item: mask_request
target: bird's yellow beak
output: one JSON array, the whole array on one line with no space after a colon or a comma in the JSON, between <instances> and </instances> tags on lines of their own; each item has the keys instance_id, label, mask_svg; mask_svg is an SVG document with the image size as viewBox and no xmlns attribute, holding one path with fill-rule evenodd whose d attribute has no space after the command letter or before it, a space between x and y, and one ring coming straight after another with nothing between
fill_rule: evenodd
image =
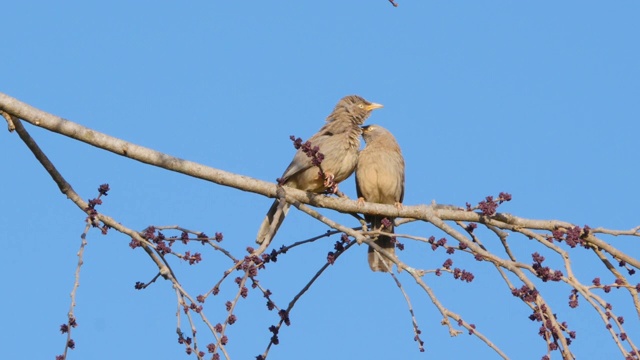
<instances>
[{"instance_id":1,"label":"bird's yellow beak","mask_svg":"<svg viewBox=\"0 0 640 360\"><path fill-rule=\"evenodd\" d=\"M370 111L381 108L384 106L381 104L375 103L371 103L371 104L366 106L366 110L369 111Z\"/></svg>"}]
</instances>

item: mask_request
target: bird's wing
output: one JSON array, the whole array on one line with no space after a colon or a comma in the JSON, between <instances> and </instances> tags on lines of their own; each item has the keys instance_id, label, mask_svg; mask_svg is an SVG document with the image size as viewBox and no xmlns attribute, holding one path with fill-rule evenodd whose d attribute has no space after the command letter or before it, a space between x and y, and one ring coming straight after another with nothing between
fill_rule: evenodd
<instances>
[{"instance_id":1,"label":"bird's wing","mask_svg":"<svg viewBox=\"0 0 640 360\"><path fill-rule=\"evenodd\" d=\"M295 175L312 167L313 165L310 157L308 157L300 148L295 154L293 159L287 168L284 172L281 178L284 181ZM322 131L325 129L322 129L308 140L311 143L312 147L318 146L318 147L322 148L322 146L333 134L327 131ZM319 151L322 153L322 150Z\"/></svg>"},{"instance_id":2,"label":"bird's wing","mask_svg":"<svg viewBox=\"0 0 640 360\"><path fill-rule=\"evenodd\" d=\"M399 170L401 174L400 177L400 194L398 202L402 203L404 199L405 187L405 164L404 159L400 151L398 149L397 157L398 155L398 160Z\"/></svg>"},{"instance_id":3,"label":"bird's wing","mask_svg":"<svg viewBox=\"0 0 640 360\"><path fill-rule=\"evenodd\" d=\"M281 178L281 181L285 182L294 175L303 171L310 168L312 165L311 159L304 153L300 150L298 150L295 155L293 159L287 168L284 172Z\"/></svg>"}]
</instances>

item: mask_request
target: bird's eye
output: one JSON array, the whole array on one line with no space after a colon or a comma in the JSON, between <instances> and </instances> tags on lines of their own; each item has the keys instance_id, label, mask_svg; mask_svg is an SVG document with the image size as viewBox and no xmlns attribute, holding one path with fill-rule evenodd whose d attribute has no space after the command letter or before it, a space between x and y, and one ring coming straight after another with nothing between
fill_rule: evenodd
<instances>
[{"instance_id":1,"label":"bird's eye","mask_svg":"<svg viewBox=\"0 0 640 360\"><path fill-rule=\"evenodd\" d=\"M364 109L364 105L363 104L359 104L358 107L362 109L363 107Z\"/></svg>"}]
</instances>

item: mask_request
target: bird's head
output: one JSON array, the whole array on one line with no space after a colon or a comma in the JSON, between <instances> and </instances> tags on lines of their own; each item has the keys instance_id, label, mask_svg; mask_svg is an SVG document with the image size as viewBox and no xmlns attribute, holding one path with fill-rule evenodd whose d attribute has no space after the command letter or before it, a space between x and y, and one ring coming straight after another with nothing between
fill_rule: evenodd
<instances>
[{"instance_id":1,"label":"bird's head","mask_svg":"<svg viewBox=\"0 0 640 360\"><path fill-rule=\"evenodd\" d=\"M332 113L327 118L328 122L347 118L358 125L362 125L369 116L373 110L384 107L383 105L370 102L359 96L355 95L350 95L342 98L335 107Z\"/></svg>"},{"instance_id":2,"label":"bird's head","mask_svg":"<svg viewBox=\"0 0 640 360\"><path fill-rule=\"evenodd\" d=\"M378 125L369 125L361 127L362 131L362 136L366 143L368 143L373 140L379 137L388 137L393 139L393 135L386 129Z\"/></svg>"}]
</instances>

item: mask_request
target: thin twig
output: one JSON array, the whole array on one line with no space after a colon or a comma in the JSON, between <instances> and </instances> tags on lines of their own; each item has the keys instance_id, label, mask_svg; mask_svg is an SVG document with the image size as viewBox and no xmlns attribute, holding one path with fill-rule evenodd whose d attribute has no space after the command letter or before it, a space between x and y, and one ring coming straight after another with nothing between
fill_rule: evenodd
<instances>
[{"instance_id":1,"label":"thin twig","mask_svg":"<svg viewBox=\"0 0 640 360\"><path fill-rule=\"evenodd\" d=\"M418 342L419 352L425 352L424 345L424 341L420 337L421 331L419 328L411 302L409 297L398 278L393 272L389 271L389 273L392 277L396 283L407 303L408 308L411 318L413 327L414 335L414 341Z\"/></svg>"}]
</instances>

